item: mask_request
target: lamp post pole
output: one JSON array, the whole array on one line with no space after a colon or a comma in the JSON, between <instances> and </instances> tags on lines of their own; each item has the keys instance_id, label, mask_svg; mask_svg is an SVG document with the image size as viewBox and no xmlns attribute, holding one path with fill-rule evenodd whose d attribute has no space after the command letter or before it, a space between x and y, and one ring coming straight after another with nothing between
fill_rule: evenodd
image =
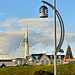
<instances>
[{"instance_id":1,"label":"lamp post pole","mask_svg":"<svg viewBox=\"0 0 75 75\"><path fill-rule=\"evenodd\" d=\"M54 75L57 75L57 59L56 46L56 10L54 8ZM54 0L54 6L56 9L56 0Z\"/></svg>"},{"instance_id":2,"label":"lamp post pole","mask_svg":"<svg viewBox=\"0 0 75 75\"><path fill-rule=\"evenodd\" d=\"M58 52L63 53L65 52L63 51L65 50L61 49L64 39L65 32L64 25L62 18L60 14L56 8L56 0L54 0L54 6L49 3L45 1L40 1L43 2L43 6L41 6L39 11L41 12L39 12L40 14L39 13L40 18L44 18L48 17L48 13L47 15L48 11L47 13L48 9L46 6L44 6L44 3L50 6L54 11L54 52L53 50L54 58L54 75L57 75L57 54ZM60 39L58 45L56 45L56 15L57 15L60 25L61 32Z\"/></svg>"}]
</instances>

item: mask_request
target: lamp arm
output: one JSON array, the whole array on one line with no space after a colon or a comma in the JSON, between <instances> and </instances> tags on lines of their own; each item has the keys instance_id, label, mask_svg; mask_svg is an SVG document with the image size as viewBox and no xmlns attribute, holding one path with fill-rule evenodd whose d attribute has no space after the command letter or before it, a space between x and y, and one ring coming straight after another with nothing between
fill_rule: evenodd
<instances>
[{"instance_id":1,"label":"lamp arm","mask_svg":"<svg viewBox=\"0 0 75 75\"><path fill-rule=\"evenodd\" d=\"M64 25L63 21L60 14L58 13L60 12L56 12L57 16L58 17L61 29L61 34L59 43L57 47L57 49L60 49L63 43L65 34Z\"/></svg>"},{"instance_id":2,"label":"lamp arm","mask_svg":"<svg viewBox=\"0 0 75 75\"><path fill-rule=\"evenodd\" d=\"M58 44L56 48L56 50L61 49L62 44L63 44L65 32L64 25L62 18L60 14L55 7L51 4L45 1L40 1L46 3L48 5L54 10L55 9L56 10L56 14L58 18L60 24L61 32L60 39Z\"/></svg>"}]
</instances>

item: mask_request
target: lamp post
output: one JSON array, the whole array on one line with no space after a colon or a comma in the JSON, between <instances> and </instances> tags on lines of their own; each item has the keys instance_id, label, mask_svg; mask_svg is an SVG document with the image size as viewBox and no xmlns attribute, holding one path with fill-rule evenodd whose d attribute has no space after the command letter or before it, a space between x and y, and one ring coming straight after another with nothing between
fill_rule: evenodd
<instances>
[{"instance_id":1,"label":"lamp post","mask_svg":"<svg viewBox=\"0 0 75 75\"><path fill-rule=\"evenodd\" d=\"M55 53L56 49L56 10L54 8L54 75L57 75L57 54ZM56 9L56 4L55 0L54 1L54 6Z\"/></svg>"},{"instance_id":2,"label":"lamp post","mask_svg":"<svg viewBox=\"0 0 75 75\"><path fill-rule=\"evenodd\" d=\"M40 7L40 15L39 13L40 18L44 18L48 17L48 13L47 15L48 11L48 9L45 5L44 7L44 3L50 6L54 11L54 52L53 50L54 56L54 75L57 75L57 53L59 52L63 53L64 52L62 48L61 50L62 43L63 44L65 31L64 33L65 30L64 29L64 24L61 16L59 12L57 11L56 6L56 0L54 0L54 6L49 3L45 1L40 1L43 2L43 6ZM57 16L60 24L61 32L60 39L58 45L56 47L56 14Z\"/></svg>"}]
</instances>

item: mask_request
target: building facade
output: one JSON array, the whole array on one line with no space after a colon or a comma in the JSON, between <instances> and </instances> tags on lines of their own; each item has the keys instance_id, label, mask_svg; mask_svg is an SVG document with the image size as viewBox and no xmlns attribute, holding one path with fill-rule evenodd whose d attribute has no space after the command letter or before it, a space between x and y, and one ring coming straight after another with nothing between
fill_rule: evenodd
<instances>
[{"instance_id":1,"label":"building facade","mask_svg":"<svg viewBox=\"0 0 75 75\"><path fill-rule=\"evenodd\" d=\"M48 55L45 53L43 54L32 54L28 56L24 59L25 58L19 58L17 59L16 57L15 62L15 64L20 65L24 65L22 64L27 63L29 65L53 65L54 63L54 55ZM74 63L75 63L75 58L73 58L73 56L72 51L70 46L68 44L67 48L66 53L65 55L57 55L57 65L65 64Z\"/></svg>"},{"instance_id":2,"label":"building facade","mask_svg":"<svg viewBox=\"0 0 75 75\"><path fill-rule=\"evenodd\" d=\"M43 54L32 54L26 59L26 63L28 63L30 65L53 65L54 63L54 55L46 55L45 53ZM62 64L64 59L64 55L57 55L57 64Z\"/></svg>"},{"instance_id":3,"label":"building facade","mask_svg":"<svg viewBox=\"0 0 75 75\"><path fill-rule=\"evenodd\" d=\"M31 54L30 56L26 57L26 59L25 63L28 63L30 65L53 65L54 63L54 55L46 55L45 53L43 54ZM64 64L75 63L75 58L74 60L72 53L71 48L68 44L67 48L66 53L65 55L57 55L57 64L59 65Z\"/></svg>"}]
</instances>

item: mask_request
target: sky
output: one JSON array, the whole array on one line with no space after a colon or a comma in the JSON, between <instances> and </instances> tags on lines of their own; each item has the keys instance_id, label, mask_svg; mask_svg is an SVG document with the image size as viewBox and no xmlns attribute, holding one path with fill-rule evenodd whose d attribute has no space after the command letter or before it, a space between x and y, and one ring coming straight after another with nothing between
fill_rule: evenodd
<instances>
[{"instance_id":1,"label":"sky","mask_svg":"<svg viewBox=\"0 0 75 75\"><path fill-rule=\"evenodd\" d=\"M25 34L25 29L27 24L28 26L28 30L29 34L28 32L29 38L29 54L36 53L43 53L52 54L52 53L54 50L54 39L53 32L54 34L53 30L54 26L53 28L53 11L49 6L45 4L48 8L48 12L49 12L48 18L44 19L40 19L39 16L39 10L40 6L42 6L41 0L0 0L0 59L13 58L20 57L19 52L18 54L18 50L21 40L24 38ZM68 44L70 45L74 58L75 56L75 28L74 30L75 26L75 0L56 0L56 7L57 9L60 13L63 19L65 28L65 37L64 42L62 48L64 51L63 55L64 54L65 55ZM57 24L57 43L59 42L60 34L60 28L59 24L58 19L56 20ZM52 4L53 4L53 0L44 0L46 1Z\"/></svg>"}]
</instances>

